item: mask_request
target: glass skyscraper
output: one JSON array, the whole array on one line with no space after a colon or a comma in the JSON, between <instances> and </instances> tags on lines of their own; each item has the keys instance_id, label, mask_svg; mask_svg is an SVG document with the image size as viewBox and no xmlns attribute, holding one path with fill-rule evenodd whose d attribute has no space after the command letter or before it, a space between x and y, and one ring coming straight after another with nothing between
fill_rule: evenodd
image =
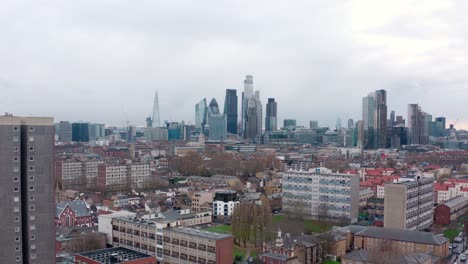
<instances>
[{"instance_id":1,"label":"glass skyscraper","mask_svg":"<svg viewBox=\"0 0 468 264\"><path fill-rule=\"evenodd\" d=\"M265 127L265 131L276 131L277 129L277 103L274 98L268 98L268 102L266 106L266 110Z\"/></svg>"},{"instance_id":2,"label":"glass skyscraper","mask_svg":"<svg viewBox=\"0 0 468 264\"><path fill-rule=\"evenodd\" d=\"M227 132L231 134L237 134L238 118L238 102L237 91L234 89L226 89L226 92L224 108L224 114L226 115L227 123Z\"/></svg>"},{"instance_id":3,"label":"glass skyscraper","mask_svg":"<svg viewBox=\"0 0 468 264\"><path fill-rule=\"evenodd\" d=\"M201 131L203 131L205 126L207 122L207 115L208 110L207 106L206 97L196 104L195 109L195 126L196 130Z\"/></svg>"}]
</instances>

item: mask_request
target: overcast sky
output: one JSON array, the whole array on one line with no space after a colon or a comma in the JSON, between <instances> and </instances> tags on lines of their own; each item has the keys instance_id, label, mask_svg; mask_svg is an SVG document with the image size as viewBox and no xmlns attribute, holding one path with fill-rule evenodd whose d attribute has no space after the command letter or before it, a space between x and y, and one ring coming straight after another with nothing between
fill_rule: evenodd
<instances>
[{"instance_id":1,"label":"overcast sky","mask_svg":"<svg viewBox=\"0 0 468 264\"><path fill-rule=\"evenodd\" d=\"M254 75L254 89L260 90L264 106L269 96L278 100L279 123L284 118L296 118L299 124L307 125L309 120L319 120L321 125L333 125L339 116L344 122L349 118L360 119L362 97L376 89L387 89L389 109L406 118L407 103L419 103L425 111L437 116L445 116L459 126L468 124L468 23L466 17L468 1L412 1L408 0L396 1L310 1L242 1L201 0L195 1L118 0L42 1L1 0L0 8L0 111L23 115L55 116L56 120L87 121L118 125L128 122L144 126L146 116L151 115L154 92L159 91L161 120L194 122L194 106L200 99L216 97L222 109L226 88L238 89L238 96L242 92L245 75Z\"/></svg>"}]
</instances>

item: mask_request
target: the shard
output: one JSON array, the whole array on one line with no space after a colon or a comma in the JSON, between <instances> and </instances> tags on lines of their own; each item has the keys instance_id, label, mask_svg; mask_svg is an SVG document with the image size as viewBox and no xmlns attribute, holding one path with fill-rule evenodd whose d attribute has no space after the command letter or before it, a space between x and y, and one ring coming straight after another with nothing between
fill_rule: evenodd
<instances>
[{"instance_id":1,"label":"the shard","mask_svg":"<svg viewBox=\"0 0 468 264\"><path fill-rule=\"evenodd\" d=\"M152 127L160 127L160 121L159 104L158 95L158 91L156 91L155 94L153 109L152 120Z\"/></svg>"}]
</instances>

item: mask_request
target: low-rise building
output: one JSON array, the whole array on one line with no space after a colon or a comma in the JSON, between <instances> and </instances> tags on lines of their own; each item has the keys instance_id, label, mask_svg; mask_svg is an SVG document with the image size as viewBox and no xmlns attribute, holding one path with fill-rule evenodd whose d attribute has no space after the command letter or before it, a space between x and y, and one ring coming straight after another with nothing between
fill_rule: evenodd
<instances>
[{"instance_id":1,"label":"low-rise building","mask_svg":"<svg viewBox=\"0 0 468 264\"><path fill-rule=\"evenodd\" d=\"M233 261L233 237L230 235L222 234L183 227L176 227L163 230L163 255L164 255L162 263L174 264L185 263L216 264L231 264Z\"/></svg>"},{"instance_id":2,"label":"low-rise building","mask_svg":"<svg viewBox=\"0 0 468 264\"><path fill-rule=\"evenodd\" d=\"M92 218L91 214L86 204L83 200L73 200L75 201L60 202L56 204L56 208L55 213L56 211L55 222L56 226L63 226L67 227L74 226L93 226Z\"/></svg>"},{"instance_id":3,"label":"low-rise building","mask_svg":"<svg viewBox=\"0 0 468 264\"><path fill-rule=\"evenodd\" d=\"M106 233L97 232L97 227L58 227L56 230L56 254L59 254L63 252L70 253L77 253L81 252L101 249L106 248Z\"/></svg>"},{"instance_id":4,"label":"low-rise building","mask_svg":"<svg viewBox=\"0 0 468 264\"><path fill-rule=\"evenodd\" d=\"M354 250L365 249L369 250L379 248L386 247L400 254L430 253L444 259L450 254L448 248L449 244L449 240L442 235L438 235L428 232L406 230L389 228L369 227L354 234L352 242Z\"/></svg>"},{"instance_id":5,"label":"low-rise building","mask_svg":"<svg viewBox=\"0 0 468 264\"><path fill-rule=\"evenodd\" d=\"M458 220L460 218L465 215L468 209L468 197L460 196L438 205L435 209L435 224L446 225Z\"/></svg>"},{"instance_id":6,"label":"low-rise building","mask_svg":"<svg viewBox=\"0 0 468 264\"><path fill-rule=\"evenodd\" d=\"M391 252L371 251L373 250L362 249L364 250L357 250L349 253L342 257L342 264L370 264L381 263L382 258L390 256L395 259L393 263L406 264L433 264L437 263L441 259L438 257L434 257L433 255L425 253L413 253L400 255L392 255Z\"/></svg>"},{"instance_id":7,"label":"low-rise building","mask_svg":"<svg viewBox=\"0 0 468 264\"><path fill-rule=\"evenodd\" d=\"M202 191L200 192L196 192L192 194L191 199L192 203L191 204L192 210L196 212L201 210L206 209L207 206L213 202L213 193L211 192Z\"/></svg>"},{"instance_id":8,"label":"low-rise building","mask_svg":"<svg viewBox=\"0 0 468 264\"><path fill-rule=\"evenodd\" d=\"M153 256L132 250L126 248L118 247L113 248L109 248L100 250L85 252L80 253L75 255L75 264L108 264L110 263L115 264L156 264L157 262L156 258Z\"/></svg>"}]
</instances>

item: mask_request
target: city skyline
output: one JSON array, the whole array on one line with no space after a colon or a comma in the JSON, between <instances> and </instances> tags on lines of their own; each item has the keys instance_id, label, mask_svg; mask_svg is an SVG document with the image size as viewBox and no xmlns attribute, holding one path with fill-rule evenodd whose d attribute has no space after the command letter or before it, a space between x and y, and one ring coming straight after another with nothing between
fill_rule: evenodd
<instances>
[{"instance_id":1,"label":"city skyline","mask_svg":"<svg viewBox=\"0 0 468 264\"><path fill-rule=\"evenodd\" d=\"M144 126L146 117L151 116L154 91L159 89L161 122L165 120L175 121L184 120L193 122L193 105L202 97L216 98L222 106L225 89L242 90L242 81L245 75L251 74L255 77L257 89L262 91L261 101L266 102L268 97L275 98L282 105L277 119L296 118L299 124L306 125L310 119L333 128L336 118L358 120L361 115L360 97L375 90L386 89L389 109L404 114L409 103L416 103L435 116L446 116L449 124L458 119L457 126L467 128L468 120L463 107L468 92L465 87L468 82L463 70L467 67L463 24L458 23L467 4L461 1L430 2L422 6L415 2L401 1L379 4L368 1L352 1L347 5L329 3L323 4L300 2L291 4L268 3L269 8L261 8L265 3L248 3L249 11L244 10L248 2L218 3L209 7L187 3L150 3L139 5L129 2L105 5L111 11L105 14L95 11L100 4L70 2L59 5L40 5L42 13L36 13L35 2L25 8L12 1L6 3L0 14L7 21L0 28L9 42L0 44L0 89L6 96L0 99L0 110L24 116L54 116L58 120L101 122L118 126L128 121L135 125ZM23 105L13 103L19 98L23 100ZM14 30L8 23L14 23L19 26ZM129 9L135 15L126 15Z\"/></svg>"}]
</instances>

